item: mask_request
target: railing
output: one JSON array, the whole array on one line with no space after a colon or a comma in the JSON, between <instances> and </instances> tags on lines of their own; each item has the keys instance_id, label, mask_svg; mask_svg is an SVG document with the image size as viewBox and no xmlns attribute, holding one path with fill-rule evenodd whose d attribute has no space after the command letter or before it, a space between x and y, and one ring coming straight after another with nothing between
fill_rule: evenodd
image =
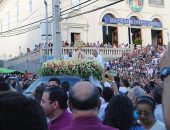
<instances>
[{"instance_id":1,"label":"railing","mask_svg":"<svg viewBox=\"0 0 170 130\"><path fill-rule=\"evenodd\" d=\"M24 72L26 69L29 72L36 73L38 74L39 69L41 65L40 58L42 56L43 56L40 52L40 50L36 51L35 51L27 53L11 59L4 62L4 67L19 70ZM103 59L111 59L119 57L123 56L122 55L130 52L130 49L128 48L99 48L89 47L85 47L81 50L85 52L86 58L93 58L93 57L92 53L94 49L97 49L100 55L101 55L105 58ZM73 47L63 47L62 50L62 55L66 54L68 50L73 52L77 49Z\"/></svg>"},{"instance_id":2,"label":"railing","mask_svg":"<svg viewBox=\"0 0 170 130\"><path fill-rule=\"evenodd\" d=\"M85 56L90 58L93 57L92 53L94 49L97 49L99 53L100 54L105 58L110 58L108 59L113 58L121 57L123 54L127 53L130 53L131 50L128 48L99 48L89 47L85 47L81 50L87 55ZM62 53L63 55L67 53L68 50L73 52L77 49L73 47L63 47L62 49Z\"/></svg>"},{"instance_id":3,"label":"railing","mask_svg":"<svg viewBox=\"0 0 170 130\"><path fill-rule=\"evenodd\" d=\"M93 57L92 53L94 49L97 49L99 53L100 54L106 59L108 59L117 58L122 56L122 54L129 53L130 51L130 49L128 48L99 48L89 47L85 47L81 50L85 53L86 57L87 58L91 58ZM6 61L5 62L5 66L15 65L29 61L35 61L33 60L40 61L40 55L41 57L40 50L32 52L31 52L30 52L16 57L8 60ZM62 50L62 55L66 54L66 53L68 50L73 52L77 49L74 47L63 47Z\"/></svg>"},{"instance_id":4,"label":"railing","mask_svg":"<svg viewBox=\"0 0 170 130\"><path fill-rule=\"evenodd\" d=\"M24 54L13 58L8 60L4 62L4 66L7 67L11 65L15 65L26 62L27 61L31 61L35 60L40 59L40 51L38 50L39 51L35 51Z\"/></svg>"}]
</instances>

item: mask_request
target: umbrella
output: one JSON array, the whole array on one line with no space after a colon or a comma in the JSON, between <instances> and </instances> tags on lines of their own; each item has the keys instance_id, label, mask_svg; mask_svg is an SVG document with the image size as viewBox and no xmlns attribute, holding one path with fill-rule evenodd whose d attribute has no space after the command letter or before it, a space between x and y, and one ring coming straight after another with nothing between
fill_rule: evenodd
<instances>
[{"instance_id":1,"label":"umbrella","mask_svg":"<svg viewBox=\"0 0 170 130\"><path fill-rule=\"evenodd\" d=\"M22 74L24 73L16 70L15 70L4 68L0 68L0 74Z\"/></svg>"}]
</instances>

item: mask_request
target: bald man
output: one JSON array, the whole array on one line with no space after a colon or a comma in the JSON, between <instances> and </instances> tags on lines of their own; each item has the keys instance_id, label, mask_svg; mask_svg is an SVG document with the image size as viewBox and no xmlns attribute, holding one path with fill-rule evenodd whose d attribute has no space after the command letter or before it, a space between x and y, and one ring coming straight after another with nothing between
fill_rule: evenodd
<instances>
[{"instance_id":1,"label":"bald man","mask_svg":"<svg viewBox=\"0 0 170 130\"><path fill-rule=\"evenodd\" d=\"M100 107L101 102L99 96L100 98L98 90L94 85L89 82L82 81L84 82L79 82L72 87L70 91L69 104L70 109L72 110L73 116L73 120L69 126L62 129L63 130L102 130L118 130L114 128L109 126L107 126L102 124L97 117L98 111Z\"/></svg>"}]
</instances>

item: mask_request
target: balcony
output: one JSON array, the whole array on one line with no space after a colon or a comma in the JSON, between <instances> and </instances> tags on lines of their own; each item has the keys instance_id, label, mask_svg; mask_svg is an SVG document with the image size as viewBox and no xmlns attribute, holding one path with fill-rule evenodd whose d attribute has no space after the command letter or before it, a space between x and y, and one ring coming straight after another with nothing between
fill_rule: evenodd
<instances>
[{"instance_id":1,"label":"balcony","mask_svg":"<svg viewBox=\"0 0 170 130\"><path fill-rule=\"evenodd\" d=\"M128 48L97 48L98 51L100 55L101 55L106 59L111 59L121 57L123 54L131 52L130 51L130 49ZM92 53L94 49L97 49L93 47L85 47L81 50L86 54L86 58L93 58L93 57ZM62 49L62 53L63 55L66 54L67 51L70 50L73 52L77 49L73 47L63 47Z\"/></svg>"},{"instance_id":2,"label":"balcony","mask_svg":"<svg viewBox=\"0 0 170 130\"><path fill-rule=\"evenodd\" d=\"M43 56L40 50L36 50L38 51L33 51L16 57L8 60L4 62L4 66L7 68L15 69L19 71L23 71L23 73L26 69L29 73L30 72L38 74L39 69L42 63L40 61L41 57ZM103 56L105 60L112 59L120 57L124 54L129 53L131 50L128 48L97 48L99 54ZM87 59L92 59L93 57L92 53L94 49L97 49L93 47L85 47L81 50L83 50L85 54ZM62 50L62 55L66 54L66 53L68 50L73 52L77 49L73 47L63 47Z\"/></svg>"}]
</instances>

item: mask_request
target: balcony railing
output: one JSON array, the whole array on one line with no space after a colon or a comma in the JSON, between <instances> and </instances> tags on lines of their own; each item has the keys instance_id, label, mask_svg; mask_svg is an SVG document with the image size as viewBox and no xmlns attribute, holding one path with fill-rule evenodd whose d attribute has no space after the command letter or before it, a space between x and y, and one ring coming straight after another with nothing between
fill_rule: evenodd
<instances>
[{"instance_id":1,"label":"balcony railing","mask_svg":"<svg viewBox=\"0 0 170 130\"><path fill-rule=\"evenodd\" d=\"M86 55L87 58L91 58L93 57L92 53L94 49L97 49L100 55L101 54L104 58L108 59L121 57L122 55L126 53L130 53L131 50L128 48L100 48L88 47L84 47L82 50ZM63 47L62 49L62 53L63 55L66 54L67 51L69 50L73 52L77 49L73 47Z\"/></svg>"},{"instance_id":2,"label":"balcony railing","mask_svg":"<svg viewBox=\"0 0 170 130\"><path fill-rule=\"evenodd\" d=\"M87 59L88 58L93 58L93 57L92 53L94 49L97 49L100 55L101 55L106 59L111 59L120 57L124 54L129 53L131 50L128 48L98 48L90 47L86 47L81 50L85 53ZM24 54L8 60L4 62L6 67L13 65L15 65L29 61L40 61L40 57L44 55L41 55L40 51L38 50L39 51L35 51ZM62 55L66 54L66 53L68 50L73 52L77 49L73 47L63 47L62 50Z\"/></svg>"}]
</instances>

